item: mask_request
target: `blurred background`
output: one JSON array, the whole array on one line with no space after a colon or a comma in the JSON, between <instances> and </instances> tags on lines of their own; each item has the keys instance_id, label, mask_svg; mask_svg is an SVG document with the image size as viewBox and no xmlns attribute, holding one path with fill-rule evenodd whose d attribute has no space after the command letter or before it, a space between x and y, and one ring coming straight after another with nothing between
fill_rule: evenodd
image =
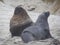
<instances>
[{"instance_id":1,"label":"blurred background","mask_svg":"<svg viewBox=\"0 0 60 45\"><path fill-rule=\"evenodd\" d=\"M50 15L48 22L49 20L50 31L53 37L54 37L60 40L60 34L59 36L60 32L59 33L60 29L60 0L0 0L0 40L2 40L2 41L8 38L9 38L10 34L9 29L9 25L11 17L13 16L15 7L19 5L21 6L26 10L33 21L34 22L35 22L39 14L45 11L50 11L51 15L51 17Z\"/></svg>"}]
</instances>

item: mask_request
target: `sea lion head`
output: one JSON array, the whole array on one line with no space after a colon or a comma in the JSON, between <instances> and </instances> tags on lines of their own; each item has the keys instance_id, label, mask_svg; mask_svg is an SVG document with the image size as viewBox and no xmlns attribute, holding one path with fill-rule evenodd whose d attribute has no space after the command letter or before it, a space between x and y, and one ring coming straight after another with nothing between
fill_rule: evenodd
<instances>
[{"instance_id":1,"label":"sea lion head","mask_svg":"<svg viewBox=\"0 0 60 45\"><path fill-rule=\"evenodd\" d=\"M50 12L48 10L47 12L43 12L40 17L43 18L48 18L50 14Z\"/></svg>"},{"instance_id":2,"label":"sea lion head","mask_svg":"<svg viewBox=\"0 0 60 45\"><path fill-rule=\"evenodd\" d=\"M47 22L47 18L49 17L50 13L49 11L45 12L44 12L38 16L38 18L36 22L37 23Z\"/></svg>"},{"instance_id":3,"label":"sea lion head","mask_svg":"<svg viewBox=\"0 0 60 45\"><path fill-rule=\"evenodd\" d=\"M50 12L48 11L46 12L44 12L40 15L39 15L38 19L42 19L40 20L44 19L44 20L48 18L50 14Z\"/></svg>"},{"instance_id":4,"label":"sea lion head","mask_svg":"<svg viewBox=\"0 0 60 45\"><path fill-rule=\"evenodd\" d=\"M25 9L21 8L23 7L17 6L15 9L14 14L16 15L26 12Z\"/></svg>"},{"instance_id":5,"label":"sea lion head","mask_svg":"<svg viewBox=\"0 0 60 45\"><path fill-rule=\"evenodd\" d=\"M50 14L49 10L48 12L44 12L44 15L47 17L49 17Z\"/></svg>"}]
</instances>

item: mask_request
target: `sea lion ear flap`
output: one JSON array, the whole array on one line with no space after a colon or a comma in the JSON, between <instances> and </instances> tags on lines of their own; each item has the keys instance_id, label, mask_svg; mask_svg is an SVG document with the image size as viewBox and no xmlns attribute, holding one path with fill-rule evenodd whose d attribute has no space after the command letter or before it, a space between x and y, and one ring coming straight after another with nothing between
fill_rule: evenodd
<instances>
[{"instance_id":1,"label":"sea lion ear flap","mask_svg":"<svg viewBox=\"0 0 60 45\"><path fill-rule=\"evenodd\" d=\"M15 13L15 15L20 13L20 12L24 10L22 7L18 6L15 8L14 15Z\"/></svg>"},{"instance_id":2,"label":"sea lion ear flap","mask_svg":"<svg viewBox=\"0 0 60 45\"><path fill-rule=\"evenodd\" d=\"M50 12L48 11L43 13L48 17L50 14Z\"/></svg>"}]
</instances>

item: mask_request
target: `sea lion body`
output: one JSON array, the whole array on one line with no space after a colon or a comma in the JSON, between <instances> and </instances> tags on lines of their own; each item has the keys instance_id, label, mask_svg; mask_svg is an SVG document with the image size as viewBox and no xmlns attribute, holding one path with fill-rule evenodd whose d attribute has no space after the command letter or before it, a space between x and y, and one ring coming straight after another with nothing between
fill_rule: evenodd
<instances>
[{"instance_id":1,"label":"sea lion body","mask_svg":"<svg viewBox=\"0 0 60 45\"><path fill-rule=\"evenodd\" d=\"M23 30L28 27L32 25L34 23L32 21L25 10L26 9L21 8L23 7L17 6L15 9L14 14L10 21L10 30L12 37L15 36L20 36Z\"/></svg>"},{"instance_id":2,"label":"sea lion body","mask_svg":"<svg viewBox=\"0 0 60 45\"><path fill-rule=\"evenodd\" d=\"M49 16L49 12L45 12L41 14L38 18L35 24L25 29L24 30L21 35L22 40L26 43L30 42L31 41L38 40L42 40L53 37L50 35L50 34L48 22L47 20Z\"/></svg>"}]
</instances>

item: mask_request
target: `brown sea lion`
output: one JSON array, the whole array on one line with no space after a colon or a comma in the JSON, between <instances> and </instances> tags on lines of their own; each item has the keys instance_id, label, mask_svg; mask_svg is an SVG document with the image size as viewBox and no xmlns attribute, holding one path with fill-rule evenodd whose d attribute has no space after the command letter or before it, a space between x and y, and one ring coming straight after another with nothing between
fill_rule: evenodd
<instances>
[{"instance_id":1,"label":"brown sea lion","mask_svg":"<svg viewBox=\"0 0 60 45\"><path fill-rule=\"evenodd\" d=\"M31 19L28 15L26 11L24 10L26 9L21 8L23 7L17 6L15 9L14 14L10 21L10 30L12 37L15 36L20 36L23 30L28 27L32 25L33 23Z\"/></svg>"}]
</instances>

